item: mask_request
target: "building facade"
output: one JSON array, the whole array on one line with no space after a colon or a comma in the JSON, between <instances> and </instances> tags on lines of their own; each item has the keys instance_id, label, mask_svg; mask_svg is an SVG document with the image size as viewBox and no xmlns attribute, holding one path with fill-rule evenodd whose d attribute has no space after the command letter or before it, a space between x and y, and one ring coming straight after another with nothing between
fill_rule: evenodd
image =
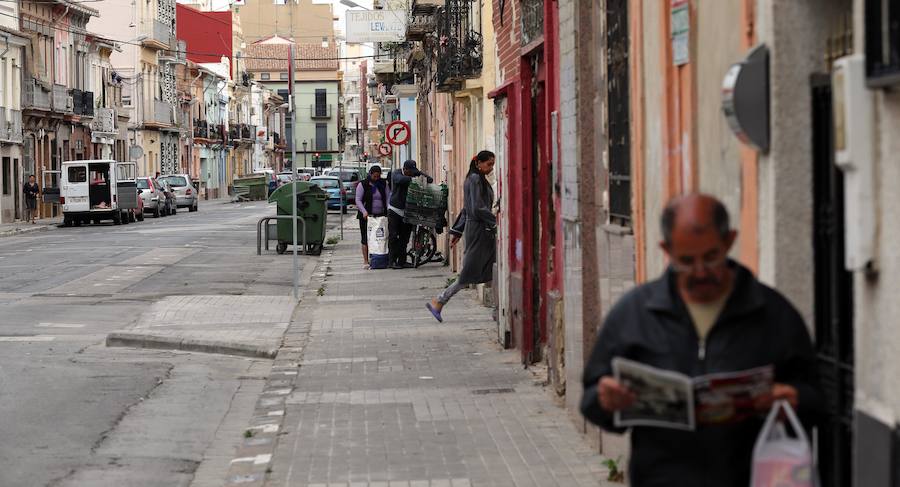
<instances>
[{"instance_id":1,"label":"building facade","mask_svg":"<svg viewBox=\"0 0 900 487\"><path fill-rule=\"evenodd\" d=\"M291 160L295 142L301 168L317 163L324 167L336 164L343 155L343 139L341 117L341 100L342 84L339 61L339 51L337 47L323 47L319 44L293 44L286 39L274 37L247 46L245 50L247 69L255 81L287 100L289 92L289 74L288 61L292 44L295 50L295 96L293 102L294 115L289 114L287 132L293 135L287 139L286 162Z\"/></svg>"},{"instance_id":2,"label":"building facade","mask_svg":"<svg viewBox=\"0 0 900 487\"><path fill-rule=\"evenodd\" d=\"M0 32L8 46L4 56L0 57L0 187L0 223L8 223L24 218L24 208L23 185L34 172L33 165L26 166L23 156L22 100L21 91L23 76L22 67L25 62L25 48L30 45L30 41L15 28L7 27L9 23L4 20ZM18 12L18 7L15 3L12 11Z\"/></svg>"}]
</instances>

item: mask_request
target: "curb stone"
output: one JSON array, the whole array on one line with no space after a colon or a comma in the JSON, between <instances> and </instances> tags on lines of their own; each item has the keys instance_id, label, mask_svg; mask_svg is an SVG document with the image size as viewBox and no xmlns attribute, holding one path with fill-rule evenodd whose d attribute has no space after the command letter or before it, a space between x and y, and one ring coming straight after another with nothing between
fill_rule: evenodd
<instances>
[{"instance_id":1,"label":"curb stone","mask_svg":"<svg viewBox=\"0 0 900 487\"><path fill-rule=\"evenodd\" d=\"M0 231L0 238L17 236L22 235L47 231L51 229L51 227L55 227L55 225L40 225L42 226L37 226L21 228L15 228L13 229Z\"/></svg>"},{"instance_id":2,"label":"curb stone","mask_svg":"<svg viewBox=\"0 0 900 487\"><path fill-rule=\"evenodd\" d=\"M129 332L113 332L108 335L106 341L106 347L128 347L152 349L161 349L220 354L256 358L272 359L277 355L278 346L265 347L203 339L191 339L169 336L161 336L149 334Z\"/></svg>"},{"instance_id":3,"label":"curb stone","mask_svg":"<svg viewBox=\"0 0 900 487\"><path fill-rule=\"evenodd\" d=\"M326 248L316 265L305 288L300 304L295 308L291 323L285 333L281 348L277 350L272 368L247 429L253 435L243 439L235 454L225 480L225 487L263 487L265 483L283 425L285 410L285 400L292 391L298 376L297 371L309 338L311 327L311 321L301 321L300 317L306 315L305 311L315 306L317 289L326 281L325 271L331 262L334 250Z\"/></svg>"}]
</instances>

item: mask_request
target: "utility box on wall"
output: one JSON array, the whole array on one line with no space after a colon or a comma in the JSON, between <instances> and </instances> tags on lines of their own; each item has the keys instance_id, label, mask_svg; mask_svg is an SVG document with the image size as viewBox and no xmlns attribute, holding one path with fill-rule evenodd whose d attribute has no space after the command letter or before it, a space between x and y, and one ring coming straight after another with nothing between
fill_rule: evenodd
<instances>
[{"instance_id":1,"label":"utility box on wall","mask_svg":"<svg viewBox=\"0 0 900 487\"><path fill-rule=\"evenodd\" d=\"M832 73L835 162L845 175L845 243L846 249L845 268L851 271L872 271L874 267L876 233L873 159L875 155L872 123L873 111L872 92L866 87L865 58L861 55L850 55L835 61Z\"/></svg>"}]
</instances>

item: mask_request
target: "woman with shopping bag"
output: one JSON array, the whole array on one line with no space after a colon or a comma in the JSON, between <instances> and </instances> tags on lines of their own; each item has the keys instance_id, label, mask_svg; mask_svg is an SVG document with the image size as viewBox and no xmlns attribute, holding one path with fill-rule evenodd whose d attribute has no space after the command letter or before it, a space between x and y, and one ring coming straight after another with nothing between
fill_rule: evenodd
<instances>
[{"instance_id":1,"label":"woman with shopping bag","mask_svg":"<svg viewBox=\"0 0 900 487\"><path fill-rule=\"evenodd\" d=\"M462 269L457 279L426 306L437 321L443 322L441 310L458 291L470 284L490 282L493 276L493 265L496 260L496 217L492 210L494 201L493 190L486 177L494 171L495 155L489 151L481 151L472 159L464 185L464 207L450 231L452 238L451 245L455 246L461 235L465 235L466 247L464 254Z\"/></svg>"},{"instance_id":2,"label":"woman with shopping bag","mask_svg":"<svg viewBox=\"0 0 900 487\"><path fill-rule=\"evenodd\" d=\"M381 177L382 173L381 167L375 164L369 169L368 177L357 185L356 194L357 217L360 223L361 243L365 270L370 268L370 252L368 239L370 218L386 217L388 203L390 199L390 189ZM387 241L386 234L383 239Z\"/></svg>"}]
</instances>

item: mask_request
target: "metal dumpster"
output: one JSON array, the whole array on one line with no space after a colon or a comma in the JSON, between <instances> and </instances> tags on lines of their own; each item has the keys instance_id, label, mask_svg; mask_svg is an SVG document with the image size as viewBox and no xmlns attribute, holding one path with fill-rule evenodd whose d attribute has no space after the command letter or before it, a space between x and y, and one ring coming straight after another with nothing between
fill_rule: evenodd
<instances>
[{"instance_id":1,"label":"metal dumpster","mask_svg":"<svg viewBox=\"0 0 900 487\"><path fill-rule=\"evenodd\" d=\"M246 176L235 178L233 184L236 194L244 195L245 198L256 201L265 200L268 190L268 182L266 174L254 174ZM247 188L242 190L241 188Z\"/></svg>"},{"instance_id":2,"label":"metal dumpster","mask_svg":"<svg viewBox=\"0 0 900 487\"><path fill-rule=\"evenodd\" d=\"M276 214L280 216L290 216L292 212L292 184L297 185L297 214L304 219L306 227L306 253L317 255L321 253L325 239L327 211L326 206L328 195L320 188L303 180L285 184L273 192L268 201L276 203ZM292 230L293 224L290 218L277 220L277 242L276 250L279 254L283 254L289 245L293 244ZM303 224L298 218L297 225L297 242L302 246L303 236Z\"/></svg>"}]
</instances>

